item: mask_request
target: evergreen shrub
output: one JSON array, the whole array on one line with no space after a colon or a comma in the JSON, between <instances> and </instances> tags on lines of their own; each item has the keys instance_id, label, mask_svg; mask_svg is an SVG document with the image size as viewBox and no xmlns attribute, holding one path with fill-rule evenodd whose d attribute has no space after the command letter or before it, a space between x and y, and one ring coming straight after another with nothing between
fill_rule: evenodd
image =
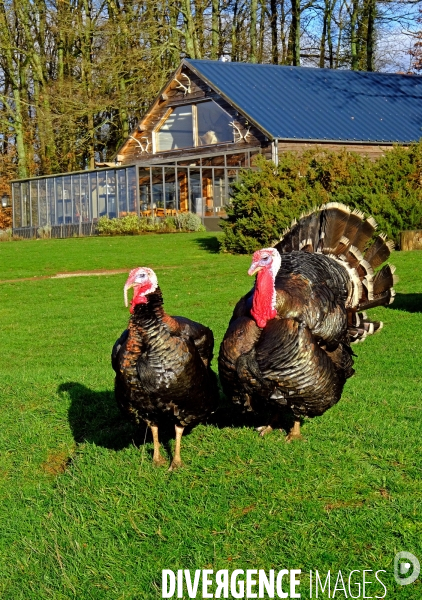
<instances>
[{"instance_id":1,"label":"evergreen shrub","mask_svg":"<svg viewBox=\"0 0 422 600\"><path fill-rule=\"evenodd\" d=\"M280 155L279 166L258 156L253 170L243 171L239 180L232 184L232 200L227 209L228 218L220 223L224 233L222 245L223 252L250 253L257 249L271 245L281 237L283 230L290 226L292 220L310 209L332 201L342 202L352 208L357 208L374 217L378 223L378 232L384 232L397 243L400 231L422 228L422 142L407 147L397 146L375 161L346 150L335 152L316 147L302 154L288 153Z\"/></svg>"}]
</instances>

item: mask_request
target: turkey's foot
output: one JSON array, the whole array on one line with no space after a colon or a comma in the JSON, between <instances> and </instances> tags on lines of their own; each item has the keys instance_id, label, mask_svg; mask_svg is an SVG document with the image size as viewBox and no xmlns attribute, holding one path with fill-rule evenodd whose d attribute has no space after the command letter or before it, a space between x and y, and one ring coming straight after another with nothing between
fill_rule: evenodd
<instances>
[{"instance_id":1,"label":"turkey's foot","mask_svg":"<svg viewBox=\"0 0 422 600\"><path fill-rule=\"evenodd\" d=\"M277 429L280 429L279 415L275 413L272 417L269 424L264 426L257 427L255 431L258 431L260 436L262 437L268 434Z\"/></svg>"},{"instance_id":2,"label":"turkey's foot","mask_svg":"<svg viewBox=\"0 0 422 600\"><path fill-rule=\"evenodd\" d=\"M183 467L184 466L183 462L180 459L178 460L177 461L175 457L172 461L172 462L169 469L170 472Z\"/></svg>"},{"instance_id":3,"label":"turkey's foot","mask_svg":"<svg viewBox=\"0 0 422 600\"><path fill-rule=\"evenodd\" d=\"M165 466L168 464L166 459L160 454L157 456L153 456L153 462L154 466L158 467Z\"/></svg>"},{"instance_id":4,"label":"turkey's foot","mask_svg":"<svg viewBox=\"0 0 422 600\"><path fill-rule=\"evenodd\" d=\"M182 467L183 465L180 454L181 443L181 439L183 434L184 428L177 425L175 425L176 438L175 443L175 448L174 455L169 471L173 471L174 470Z\"/></svg>"},{"instance_id":5,"label":"turkey's foot","mask_svg":"<svg viewBox=\"0 0 422 600\"><path fill-rule=\"evenodd\" d=\"M272 426L270 425L266 425L268 426L261 426L256 428L256 431L259 432L260 437L262 437L269 433L270 433L274 430Z\"/></svg>"},{"instance_id":6,"label":"turkey's foot","mask_svg":"<svg viewBox=\"0 0 422 600\"><path fill-rule=\"evenodd\" d=\"M300 432L300 421L296 420L295 420L294 424L287 436L286 436L285 440L288 444L289 443L295 440L299 440L303 439L303 437Z\"/></svg>"}]
</instances>

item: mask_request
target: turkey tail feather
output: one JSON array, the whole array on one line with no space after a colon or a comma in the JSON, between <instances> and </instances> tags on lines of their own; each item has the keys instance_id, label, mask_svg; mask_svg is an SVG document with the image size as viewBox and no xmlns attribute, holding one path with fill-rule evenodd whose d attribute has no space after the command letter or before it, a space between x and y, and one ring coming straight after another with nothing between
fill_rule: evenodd
<instances>
[{"instance_id":1,"label":"turkey tail feather","mask_svg":"<svg viewBox=\"0 0 422 600\"><path fill-rule=\"evenodd\" d=\"M357 247L361 252L363 252L367 243L373 235L377 227L377 223L373 217L369 217L366 221L362 221L360 226L353 240L353 245Z\"/></svg>"},{"instance_id":2,"label":"turkey tail feather","mask_svg":"<svg viewBox=\"0 0 422 600\"><path fill-rule=\"evenodd\" d=\"M394 243L390 240L386 241L386 237L384 234L380 234L376 239L374 243L368 249L365 254L365 259L371 264L373 268L376 268L386 261L389 257L391 252L394 248Z\"/></svg>"},{"instance_id":3,"label":"turkey tail feather","mask_svg":"<svg viewBox=\"0 0 422 600\"><path fill-rule=\"evenodd\" d=\"M300 217L299 221L294 221L291 228L284 232L283 236L275 247L281 254L296 251L322 253L339 263L347 270L350 282L347 303L349 333L353 341L361 341L382 328L382 322L370 321L366 315L358 310L390 304L394 300L395 292L393 287L397 280L394 274L395 268L391 265L385 265L375 273L375 270L385 262L394 248L394 243L383 234L379 234L371 244L371 240L377 228L377 224L374 218L370 216L365 219L364 213L356 209L352 210L343 203L330 202Z\"/></svg>"},{"instance_id":4,"label":"turkey tail feather","mask_svg":"<svg viewBox=\"0 0 422 600\"><path fill-rule=\"evenodd\" d=\"M389 264L385 264L375 275L373 284L374 290L374 295L376 296L389 289L393 287L398 280L397 276L395 274L395 266Z\"/></svg>"},{"instance_id":5,"label":"turkey tail feather","mask_svg":"<svg viewBox=\"0 0 422 600\"><path fill-rule=\"evenodd\" d=\"M350 213L350 208L342 204L333 202L324 206L322 227L323 231L323 248L322 250L324 254L337 254L340 241L343 237Z\"/></svg>"},{"instance_id":6,"label":"turkey tail feather","mask_svg":"<svg viewBox=\"0 0 422 600\"><path fill-rule=\"evenodd\" d=\"M345 230L344 234L350 241L352 244L359 228L364 217L364 213L356 209L350 213L350 214Z\"/></svg>"}]
</instances>

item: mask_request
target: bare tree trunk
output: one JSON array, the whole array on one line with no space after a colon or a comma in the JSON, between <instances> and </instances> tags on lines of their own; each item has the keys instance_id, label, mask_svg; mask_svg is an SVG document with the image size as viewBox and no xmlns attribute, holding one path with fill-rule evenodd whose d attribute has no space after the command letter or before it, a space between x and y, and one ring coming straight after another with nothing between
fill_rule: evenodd
<instances>
[{"instance_id":1,"label":"bare tree trunk","mask_svg":"<svg viewBox=\"0 0 422 600\"><path fill-rule=\"evenodd\" d=\"M177 25L179 13L179 8L177 2L171 2L169 6L170 35L171 43L171 68L174 69L177 67L180 61L180 34Z\"/></svg>"},{"instance_id":2,"label":"bare tree trunk","mask_svg":"<svg viewBox=\"0 0 422 600\"><path fill-rule=\"evenodd\" d=\"M342 0L339 11L338 16L338 27L337 42L336 51L335 68L339 68L340 64L340 54L342 46L343 38L344 25L343 16L343 11L345 6L346 0Z\"/></svg>"},{"instance_id":3,"label":"bare tree trunk","mask_svg":"<svg viewBox=\"0 0 422 600\"><path fill-rule=\"evenodd\" d=\"M182 0L181 5L181 11L184 17L185 25L185 31L184 31L186 47L186 54L191 58L201 58L196 37L193 15L191 9L190 0Z\"/></svg>"},{"instance_id":4,"label":"bare tree trunk","mask_svg":"<svg viewBox=\"0 0 422 600\"><path fill-rule=\"evenodd\" d=\"M233 14L231 30L231 61L234 62L237 60L237 48L238 46L236 36L237 30L238 8L238 0L234 0Z\"/></svg>"},{"instance_id":5,"label":"bare tree trunk","mask_svg":"<svg viewBox=\"0 0 422 600\"><path fill-rule=\"evenodd\" d=\"M81 0L80 23L81 30L82 60L81 77L87 103L86 118L87 128L86 132L87 138L87 157L89 168L94 170L95 166L95 136L94 113L92 98L92 82L93 60L93 34L92 11L92 4L91 0Z\"/></svg>"},{"instance_id":6,"label":"bare tree trunk","mask_svg":"<svg viewBox=\"0 0 422 600\"><path fill-rule=\"evenodd\" d=\"M368 0L367 28L366 47L366 67L367 71L374 71L374 61L375 29L376 5L376 0Z\"/></svg>"},{"instance_id":7,"label":"bare tree trunk","mask_svg":"<svg viewBox=\"0 0 422 600\"><path fill-rule=\"evenodd\" d=\"M16 146L18 158L18 174L20 178L25 178L29 176L29 172L27 162L26 149L24 139L24 125L22 117L22 109L20 89L14 87L13 92L13 96L15 107L14 129L16 138Z\"/></svg>"},{"instance_id":8,"label":"bare tree trunk","mask_svg":"<svg viewBox=\"0 0 422 600\"><path fill-rule=\"evenodd\" d=\"M289 64L296 66L300 66L300 0L291 0L291 4L292 12L291 22L289 32L288 55L287 59Z\"/></svg>"},{"instance_id":9,"label":"bare tree trunk","mask_svg":"<svg viewBox=\"0 0 422 600\"><path fill-rule=\"evenodd\" d=\"M272 64L278 64L279 60L278 45L278 36L277 25L278 19L277 4L277 0L270 0L270 20L271 34Z\"/></svg>"},{"instance_id":10,"label":"bare tree trunk","mask_svg":"<svg viewBox=\"0 0 422 600\"><path fill-rule=\"evenodd\" d=\"M250 48L249 61L256 64L257 58L257 0L250 0Z\"/></svg>"},{"instance_id":11,"label":"bare tree trunk","mask_svg":"<svg viewBox=\"0 0 422 600\"><path fill-rule=\"evenodd\" d=\"M334 68L333 42L332 39L332 17L336 1L337 0L333 0L332 5L330 0L328 0L328 4L329 8L327 16L327 42L329 57L329 66L331 69Z\"/></svg>"},{"instance_id":12,"label":"bare tree trunk","mask_svg":"<svg viewBox=\"0 0 422 600\"><path fill-rule=\"evenodd\" d=\"M352 0L352 9L350 21L350 26L351 32L350 36L351 60L351 70L358 70L358 50L357 29L356 31L358 20L359 0Z\"/></svg>"},{"instance_id":13,"label":"bare tree trunk","mask_svg":"<svg viewBox=\"0 0 422 600\"><path fill-rule=\"evenodd\" d=\"M129 26L126 20L128 17L125 12L120 9L116 4L114 0L107 0L107 7L109 16L109 20L113 23L113 30L121 33L117 35L115 44L121 56L125 57L130 38ZM127 92L125 68L125 61L123 58L119 63L120 68L117 71L116 75L119 98L118 103L118 109L120 125L120 135L118 141L119 144L129 136L129 121L128 112L126 107L127 97Z\"/></svg>"},{"instance_id":14,"label":"bare tree trunk","mask_svg":"<svg viewBox=\"0 0 422 600\"><path fill-rule=\"evenodd\" d=\"M34 20L34 6L26 0L19 0L17 11L19 17L20 25L24 33L27 48L28 48L27 56L32 67L33 77L34 81L39 88L37 111L37 117L39 136L43 138L43 146L45 154L41 157L43 166L43 173L49 174L57 170L57 152L52 125L52 117L50 101L50 96L47 78L48 78L44 50L47 44L45 37L45 19L46 7L40 2L38 2L38 11ZM36 22L39 29L35 31L31 24L31 19ZM38 43L38 47L34 45L34 36Z\"/></svg>"},{"instance_id":15,"label":"bare tree trunk","mask_svg":"<svg viewBox=\"0 0 422 600\"><path fill-rule=\"evenodd\" d=\"M266 10L266 0L260 0L260 15L259 24L258 47L258 54L257 59L258 63L262 63L264 59L264 40L265 36Z\"/></svg>"},{"instance_id":16,"label":"bare tree trunk","mask_svg":"<svg viewBox=\"0 0 422 600\"><path fill-rule=\"evenodd\" d=\"M0 0L0 31L4 46L2 50L3 58L3 68L10 84L13 100L13 109L8 102L8 98L4 97L2 99L10 117L10 121L14 129L18 163L17 171L20 178L25 178L29 176L26 147L25 142L25 130L22 105L22 93L21 82L19 74L21 57L15 49L18 44L14 34L10 29L4 0Z\"/></svg>"},{"instance_id":17,"label":"bare tree trunk","mask_svg":"<svg viewBox=\"0 0 422 600\"><path fill-rule=\"evenodd\" d=\"M120 118L121 134L121 139L124 140L129 136L129 122L128 113L125 104L127 94L126 93L126 82L122 73L119 78L120 104L119 114Z\"/></svg>"},{"instance_id":18,"label":"bare tree trunk","mask_svg":"<svg viewBox=\"0 0 422 600\"><path fill-rule=\"evenodd\" d=\"M197 58L201 58L204 52L204 46L205 38L204 34L205 26L203 19L203 15L205 7L202 5L201 0L194 0L195 9L194 28L194 43L196 55Z\"/></svg>"},{"instance_id":19,"label":"bare tree trunk","mask_svg":"<svg viewBox=\"0 0 422 600\"><path fill-rule=\"evenodd\" d=\"M327 14L328 10L329 0L325 0L324 14L323 19L323 27L321 35L320 46L319 68L325 68L325 49L327 30Z\"/></svg>"},{"instance_id":20,"label":"bare tree trunk","mask_svg":"<svg viewBox=\"0 0 422 600\"><path fill-rule=\"evenodd\" d=\"M211 21L212 36L211 43L212 41L211 52L211 57L214 61L219 58L220 36L219 25L220 27L220 13L219 0L212 0L212 23Z\"/></svg>"},{"instance_id":21,"label":"bare tree trunk","mask_svg":"<svg viewBox=\"0 0 422 600\"><path fill-rule=\"evenodd\" d=\"M280 21L280 37L282 53L282 57L281 64L287 64L288 56L288 42L286 39L286 17L285 4L285 0L281 0L280 5L281 10Z\"/></svg>"}]
</instances>

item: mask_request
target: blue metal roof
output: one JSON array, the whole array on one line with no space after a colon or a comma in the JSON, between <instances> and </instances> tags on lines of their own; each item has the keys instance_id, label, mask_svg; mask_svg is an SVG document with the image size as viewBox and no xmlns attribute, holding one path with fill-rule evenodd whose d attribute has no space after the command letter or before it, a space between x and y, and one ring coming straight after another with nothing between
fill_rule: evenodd
<instances>
[{"instance_id":1,"label":"blue metal roof","mask_svg":"<svg viewBox=\"0 0 422 600\"><path fill-rule=\"evenodd\" d=\"M290 140L316 140L360 142L405 142L418 141L422 136L422 77L394 74L257 64L185 59L185 63L271 138Z\"/></svg>"}]
</instances>

